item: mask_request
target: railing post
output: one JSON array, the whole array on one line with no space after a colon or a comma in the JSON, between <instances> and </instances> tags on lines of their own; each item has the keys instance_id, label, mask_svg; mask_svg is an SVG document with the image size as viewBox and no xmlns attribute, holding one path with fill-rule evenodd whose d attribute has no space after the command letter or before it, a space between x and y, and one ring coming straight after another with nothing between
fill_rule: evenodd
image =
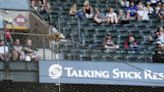
<instances>
[{"instance_id":1,"label":"railing post","mask_svg":"<svg viewBox=\"0 0 164 92\"><path fill-rule=\"evenodd\" d=\"M78 17L78 32L79 42L81 43L82 42L81 38L81 34L80 29L81 31L80 19Z\"/></svg>"},{"instance_id":2,"label":"railing post","mask_svg":"<svg viewBox=\"0 0 164 92\"><path fill-rule=\"evenodd\" d=\"M45 38L42 39L43 45L43 58L45 61Z\"/></svg>"}]
</instances>

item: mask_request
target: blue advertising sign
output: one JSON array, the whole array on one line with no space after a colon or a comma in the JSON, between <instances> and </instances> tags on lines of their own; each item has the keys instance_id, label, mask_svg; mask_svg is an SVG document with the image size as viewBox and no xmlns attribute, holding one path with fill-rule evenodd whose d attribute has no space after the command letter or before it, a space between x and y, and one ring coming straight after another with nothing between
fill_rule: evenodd
<instances>
[{"instance_id":1,"label":"blue advertising sign","mask_svg":"<svg viewBox=\"0 0 164 92\"><path fill-rule=\"evenodd\" d=\"M53 61L43 61L39 62L39 79L40 83L54 83L59 84L57 83L74 84L101 84L120 85L128 85L147 86L164 86L164 64L144 63L130 63L112 62L94 62L74 61L59 61L61 62Z\"/></svg>"}]
</instances>

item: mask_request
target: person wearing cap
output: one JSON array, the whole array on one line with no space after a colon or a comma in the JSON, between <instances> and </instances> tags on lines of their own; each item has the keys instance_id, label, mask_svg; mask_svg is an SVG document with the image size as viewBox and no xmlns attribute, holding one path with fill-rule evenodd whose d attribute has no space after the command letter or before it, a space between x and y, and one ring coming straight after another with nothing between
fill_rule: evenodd
<instances>
[{"instance_id":1,"label":"person wearing cap","mask_svg":"<svg viewBox=\"0 0 164 92\"><path fill-rule=\"evenodd\" d=\"M91 19L93 18L93 10L91 5L90 5L88 0L87 0L84 2L83 11L86 18Z\"/></svg>"}]
</instances>

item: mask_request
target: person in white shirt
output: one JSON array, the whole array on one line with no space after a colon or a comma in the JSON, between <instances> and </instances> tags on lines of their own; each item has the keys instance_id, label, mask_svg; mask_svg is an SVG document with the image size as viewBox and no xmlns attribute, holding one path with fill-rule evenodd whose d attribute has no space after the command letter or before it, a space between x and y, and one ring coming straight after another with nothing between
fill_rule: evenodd
<instances>
[{"instance_id":1,"label":"person in white shirt","mask_svg":"<svg viewBox=\"0 0 164 92\"><path fill-rule=\"evenodd\" d=\"M138 7L137 15L137 19L138 21L147 20L148 22L149 19L148 12L149 11L141 7Z\"/></svg>"},{"instance_id":2,"label":"person in white shirt","mask_svg":"<svg viewBox=\"0 0 164 92\"><path fill-rule=\"evenodd\" d=\"M117 15L113 10L113 8L109 8L109 9L106 15L107 19L107 23L112 24L116 23L117 25L118 21Z\"/></svg>"},{"instance_id":3,"label":"person in white shirt","mask_svg":"<svg viewBox=\"0 0 164 92\"><path fill-rule=\"evenodd\" d=\"M148 11L148 14L153 14L154 10L151 6L151 3L149 2L147 2L145 7L143 8Z\"/></svg>"},{"instance_id":4,"label":"person in white shirt","mask_svg":"<svg viewBox=\"0 0 164 92\"><path fill-rule=\"evenodd\" d=\"M8 60L8 54L9 50L8 45L7 47L1 39L0 44L0 60L4 60L2 61L7 60Z\"/></svg>"}]
</instances>

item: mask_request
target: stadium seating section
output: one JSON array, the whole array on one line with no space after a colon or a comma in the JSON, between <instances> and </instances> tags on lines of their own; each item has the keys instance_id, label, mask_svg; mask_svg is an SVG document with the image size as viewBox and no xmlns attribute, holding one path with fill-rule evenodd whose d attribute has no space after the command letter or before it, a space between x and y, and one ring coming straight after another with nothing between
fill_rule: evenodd
<instances>
[{"instance_id":1,"label":"stadium seating section","mask_svg":"<svg viewBox=\"0 0 164 92\"><path fill-rule=\"evenodd\" d=\"M130 23L126 24L111 24L113 25L105 24L98 24L96 23L92 20L87 19L81 20L76 17L70 16L69 15L69 10L72 4L76 2L78 7L78 9L82 8L84 0L49 0L52 5L54 8L50 15L50 23L59 29L60 32L64 33L67 39L72 40L72 44L62 44L61 47L60 52L64 52L64 58L67 60L74 60L95 61L116 61L145 62L152 62L152 56L154 53L154 45L145 41L145 37L154 34L158 26L164 26L164 22L160 22L158 18L154 15L150 15L150 20L148 21L130 21ZM116 11L121 8L123 9L125 8L120 7L118 3L115 1L119 1L117 0L89 0L90 4L94 7L98 7L105 12L108 7L112 7ZM134 51L128 51L124 49L124 42L128 37L129 34L134 34L136 38L136 39L140 41L142 46L142 50L138 52ZM111 52L105 52L103 48L102 47L102 43L104 38L107 33L111 33L115 41L119 44L120 48L121 49Z\"/></svg>"}]
</instances>

